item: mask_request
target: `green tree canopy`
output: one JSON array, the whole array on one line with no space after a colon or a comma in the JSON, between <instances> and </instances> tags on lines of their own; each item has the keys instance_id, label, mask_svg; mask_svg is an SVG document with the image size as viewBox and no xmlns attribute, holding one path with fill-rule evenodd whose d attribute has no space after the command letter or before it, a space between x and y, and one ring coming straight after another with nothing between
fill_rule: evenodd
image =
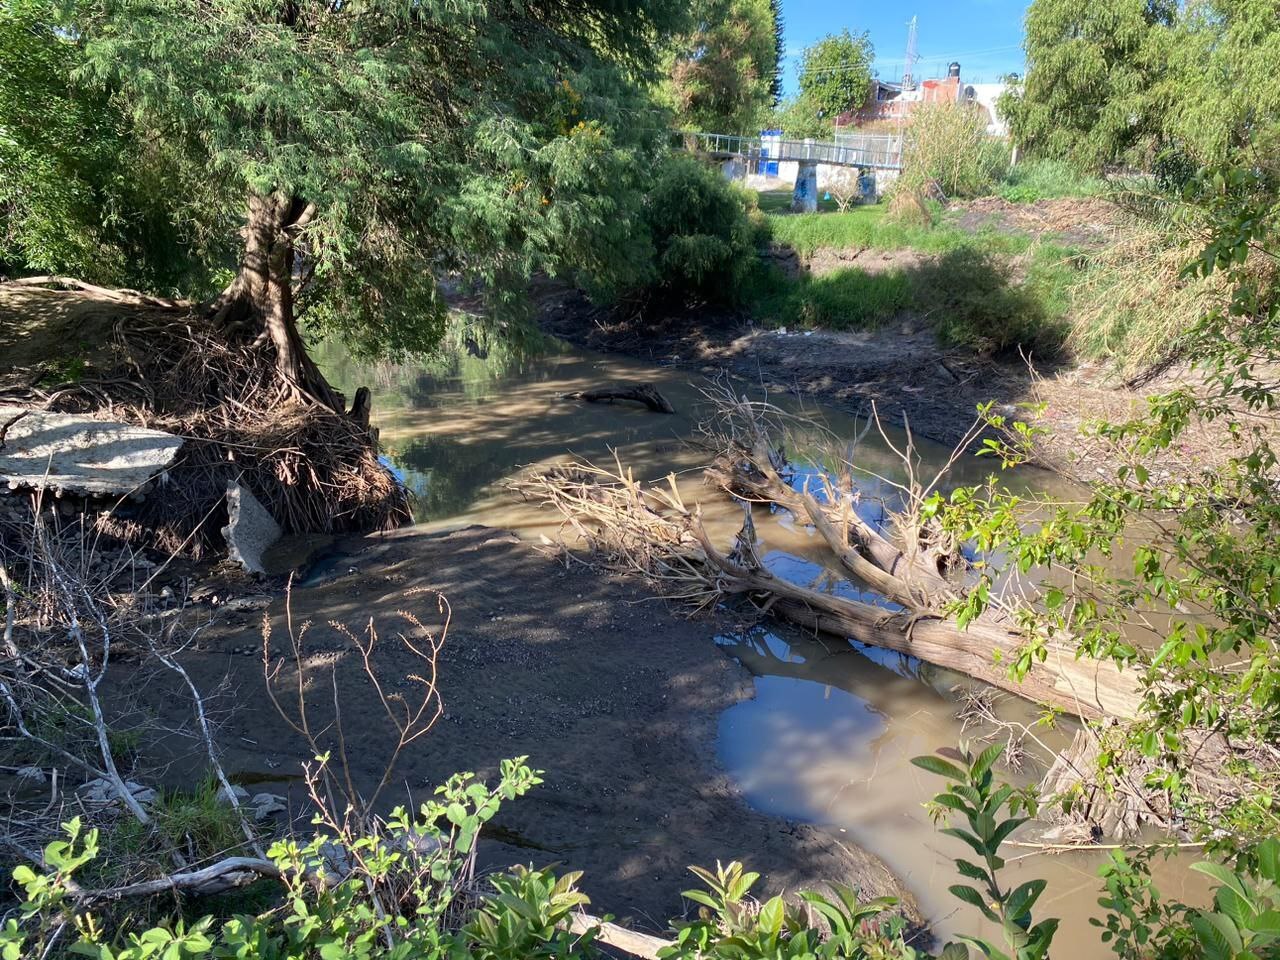
<instances>
[{"instance_id":1,"label":"green tree canopy","mask_svg":"<svg viewBox=\"0 0 1280 960\"><path fill-rule=\"evenodd\" d=\"M140 143L130 136L127 121L115 107L107 90L86 88L72 78L84 63L83 48L45 16L47 5L37 0L13 0L0 6L0 274L65 272L85 276L92 274L101 282L153 288L172 288L183 276L188 260L182 239L168 217L162 198L179 171L172 166L177 159L160 143Z\"/></svg>"},{"instance_id":2,"label":"green tree canopy","mask_svg":"<svg viewBox=\"0 0 1280 960\"><path fill-rule=\"evenodd\" d=\"M678 36L668 59L662 98L674 109L677 124L683 129L747 134L758 129L777 100L780 62L778 48L779 27L776 0L701 0L692 7L696 25L692 32Z\"/></svg>"},{"instance_id":3,"label":"green tree canopy","mask_svg":"<svg viewBox=\"0 0 1280 960\"><path fill-rule=\"evenodd\" d=\"M162 143L179 175L161 196L171 223L185 224L216 268L218 243L240 249L234 278L213 304L212 317L231 330L264 331L274 344L279 375L298 391L337 406L339 401L308 358L295 321L301 308L315 330L340 334L357 346L398 351L429 348L441 334L444 313L435 278L450 270L479 283L497 309L515 302L517 282L535 271L592 274L623 285L647 267L631 246L627 224L642 200L641 160L664 136L662 117L642 94L655 75L656 42L684 19L675 0L564 0L339 4L314 0L84 0L67 6L33 0L19 15L61 53L59 42L76 50L44 73L110 102L133 144ZM23 89L6 76L7 99Z\"/></svg>"},{"instance_id":4,"label":"green tree canopy","mask_svg":"<svg viewBox=\"0 0 1280 960\"><path fill-rule=\"evenodd\" d=\"M1178 12L1174 0L1118 0L1112 3L1078 3L1073 0L1034 0L1026 15L1026 79L1013 95L1004 97L1000 106L1018 143L1037 155L1065 158L1084 168L1095 169L1111 163L1149 160L1159 143L1162 119L1152 92L1166 71L1171 26Z\"/></svg>"},{"instance_id":5,"label":"green tree canopy","mask_svg":"<svg viewBox=\"0 0 1280 960\"><path fill-rule=\"evenodd\" d=\"M779 118L781 127L788 136L807 137L830 137L836 118L842 113L860 107L867 98L873 74L871 68L874 57L874 49L867 32L854 36L846 29L839 34L828 35L805 50L800 68L799 93L784 105Z\"/></svg>"},{"instance_id":6,"label":"green tree canopy","mask_svg":"<svg viewBox=\"0 0 1280 960\"><path fill-rule=\"evenodd\" d=\"M1169 70L1156 92L1167 140L1188 154L1196 164L1220 165L1233 159L1251 166L1280 164L1280 69L1280 20L1275 2L1266 0L1193 0L1185 9L1170 43Z\"/></svg>"}]
</instances>

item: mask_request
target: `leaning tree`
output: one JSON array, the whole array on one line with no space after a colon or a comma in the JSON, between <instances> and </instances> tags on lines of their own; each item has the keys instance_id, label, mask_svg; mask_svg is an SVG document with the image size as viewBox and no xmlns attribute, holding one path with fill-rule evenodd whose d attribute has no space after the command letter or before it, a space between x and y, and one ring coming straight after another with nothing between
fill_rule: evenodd
<instances>
[{"instance_id":1,"label":"leaning tree","mask_svg":"<svg viewBox=\"0 0 1280 960\"><path fill-rule=\"evenodd\" d=\"M238 263L209 307L209 319L234 335L271 341L279 379L294 394L342 410L342 401L309 357L298 324L305 311L308 329L340 335L358 349L400 352L431 347L442 334L445 312L436 278L451 270L477 283L495 305L512 302L513 281L537 270L584 270L602 274L636 269L627 254L626 214L638 204L641 146L658 142L660 124L637 97L651 71L651 49L682 15L673 0L547 0L498 2L258 0L84 0L59 15L58 35L84 51L78 81L101 85L144 143L149 139L181 151L196 174L169 198L173 218L195 236L232 239L239 247Z\"/></svg>"}]
</instances>

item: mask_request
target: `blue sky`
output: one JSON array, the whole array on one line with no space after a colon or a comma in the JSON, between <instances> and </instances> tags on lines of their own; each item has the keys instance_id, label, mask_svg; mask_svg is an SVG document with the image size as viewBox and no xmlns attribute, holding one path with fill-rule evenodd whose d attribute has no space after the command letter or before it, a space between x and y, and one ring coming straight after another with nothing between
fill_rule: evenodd
<instances>
[{"instance_id":1,"label":"blue sky","mask_svg":"<svg viewBox=\"0 0 1280 960\"><path fill-rule=\"evenodd\" d=\"M921 58L915 71L918 79L944 75L947 63L954 59L962 63L962 75L971 82L995 82L1000 74L1022 70L1023 58L1021 47L1026 0L909 0L905 3L858 0L783 0L782 5L788 56L783 66L785 92L789 94L797 89L797 70L803 49L821 37L847 27L853 33L868 30L876 51L878 72L886 81L900 78L906 48L907 24L913 15L918 17L917 51Z\"/></svg>"}]
</instances>

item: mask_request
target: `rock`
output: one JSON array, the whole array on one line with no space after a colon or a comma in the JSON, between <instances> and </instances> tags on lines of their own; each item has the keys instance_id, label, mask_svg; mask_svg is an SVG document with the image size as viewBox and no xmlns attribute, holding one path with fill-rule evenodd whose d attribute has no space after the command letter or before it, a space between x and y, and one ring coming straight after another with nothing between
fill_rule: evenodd
<instances>
[{"instance_id":1,"label":"rock","mask_svg":"<svg viewBox=\"0 0 1280 960\"><path fill-rule=\"evenodd\" d=\"M231 793L236 801L240 803L246 803L249 799L249 794L247 790L237 785L231 785ZM221 801L229 804L231 802L225 787L219 789L218 796Z\"/></svg>"},{"instance_id":2,"label":"rock","mask_svg":"<svg viewBox=\"0 0 1280 960\"><path fill-rule=\"evenodd\" d=\"M287 804L282 796L264 792L253 796L249 803L256 821L261 821L276 813L281 813L287 811Z\"/></svg>"},{"instance_id":3,"label":"rock","mask_svg":"<svg viewBox=\"0 0 1280 960\"><path fill-rule=\"evenodd\" d=\"M106 806L117 804L121 802L115 787L107 778L96 778L80 788L79 795L87 803ZM124 784L134 799L141 805L150 804L157 796L157 791L134 781L128 780Z\"/></svg>"},{"instance_id":4,"label":"rock","mask_svg":"<svg viewBox=\"0 0 1280 960\"><path fill-rule=\"evenodd\" d=\"M39 783L45 783L47 778L43 768L36 766L25 766L18 769L16 773L17 778L21 780L30 780Z\"/></svg>"},{"instance_id":5,"label":"rock","mask_svg":"<svg viewBox=\"0 0 1280 960\"><path fill-rule=\"evenodd\" d=\"M122 495L134 493L173 462L184 439L167 433L120 422L0 405L0 427L7 424L0 452L0 476L10 489L51 489L57 494Z\"/></svg>"},{"instance_id":6,"label":"rock","mask_svg":"<svg viewBox=\"0 0 1280 960\"><path fill-rule=\"evenodd\" d=\"M281 528L251 492L239 484L228 483L226 495L229 523L222 531L228 546L230 558L252 574L266 574L262 554L282 536Z\"/></svg>"}]
</instances>

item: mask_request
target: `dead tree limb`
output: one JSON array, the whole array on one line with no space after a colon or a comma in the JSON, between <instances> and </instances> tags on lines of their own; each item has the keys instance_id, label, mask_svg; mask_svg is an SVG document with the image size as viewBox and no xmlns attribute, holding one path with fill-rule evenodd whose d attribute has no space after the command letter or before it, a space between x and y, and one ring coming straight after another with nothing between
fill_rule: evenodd
<instances>
[{"instance_id":1,"label":"dead tree limb","mask_svg":"<svg viewBox=\"0 0 1280 960\"><path fill-rule=\"evenodd\" d=\"M720 591L764 598L771 613L800 626L898 652L971 676L985 683L1087 720L1107 717L1136 718L1143 697L1137 671L1123 671L1111 662L1076 657L1074 651L1051 644L1046 661L1033 664L1021 681L1010 676L1008 664L1014 662L1029 638L998 625L974 622L964 630L945 617L926 614L893 613L885 608L802 587L776 576L762 566L743 566L729 559L712 544L696 515L690 528L707 560L717 571Z\"/></svg>"},{"instance_id":2,"label":"dead tree limb","mask_svg":"<svg viewBox=\"0 0 1280 960\"><path fill-rule=\"evenodd\" d=\"M657 960L660 951L677 945L672 941L634 931L586 913L578 913L573 915L570 921L569 930L572 934L582 935L595 930L595 939L625 953L648 960Z\"/></svg>"},{"instance_id":3,"label":"dead tree limb","mask_svg":"<svg viewBox=\"0 0 1280 960\"><path fill-rule=\"evenodd\" d=\"M282 874L279 868L269 860L255 857L229 857L208 866L119 887L80 891L74 895L79 904L86 906L96 903L151 896L172 892L182 892L197 895L209 895L221 893L247 885L263 878L280 879Z\"/></svg>"},{"instance_id":4,"label":"dead tree limb","mask_svg":"<svg viewBox=\"0 0 1280 960\"><path fill-rule=\"evenodd\" d=\"M590 403L620 400L638 402L655 413L674 414L675 410L668 400L650 383L636 385L615 385L564 394L560 399L569 400L577 400Z\"/></svg>"},{"instance_id":5,"label":"dead tree limb","mask_svg":"<svg viewBox=\"0 0 1280 960\"><path fill-rule=\"evenodd\" d=\"M1008 670L1030 638L1003 624L976 620L963 629L943 613L909 608L901 612L804 587L774 575L746 550L729 557L712 544L702 524L699 511L684 506L672 481L645 489L631 478L583 466L530 477L516 485L526 493L542 497L560 511L597 554L617 568L642 575L669 593L704 609L727 596L745 596L759 609L806 628L899 652L970 676L985 683L1085 719L1136 716L1143 698L1138 671L1124 671L1112 662L1076 657L1074 650L1049 642L1045 661L1034 661L1023 679L1014 679Z\"/></svg>"},{"instance_id":6,"label":"dead tree limb","mask_svg":"<svg viewBox=\"0 0 1280 960\"><path fill-rule=\"evenodd\" d=\"M41 275L5 281L8 285L16 287L40 287L55 291L62 290L73 290L89 293L99 297L119 302L175 309L191 306L190 302L185 300L158 297L127 288L115 289L102 287L76 278L58 275Z\"/></svg>"}]
</instances>

